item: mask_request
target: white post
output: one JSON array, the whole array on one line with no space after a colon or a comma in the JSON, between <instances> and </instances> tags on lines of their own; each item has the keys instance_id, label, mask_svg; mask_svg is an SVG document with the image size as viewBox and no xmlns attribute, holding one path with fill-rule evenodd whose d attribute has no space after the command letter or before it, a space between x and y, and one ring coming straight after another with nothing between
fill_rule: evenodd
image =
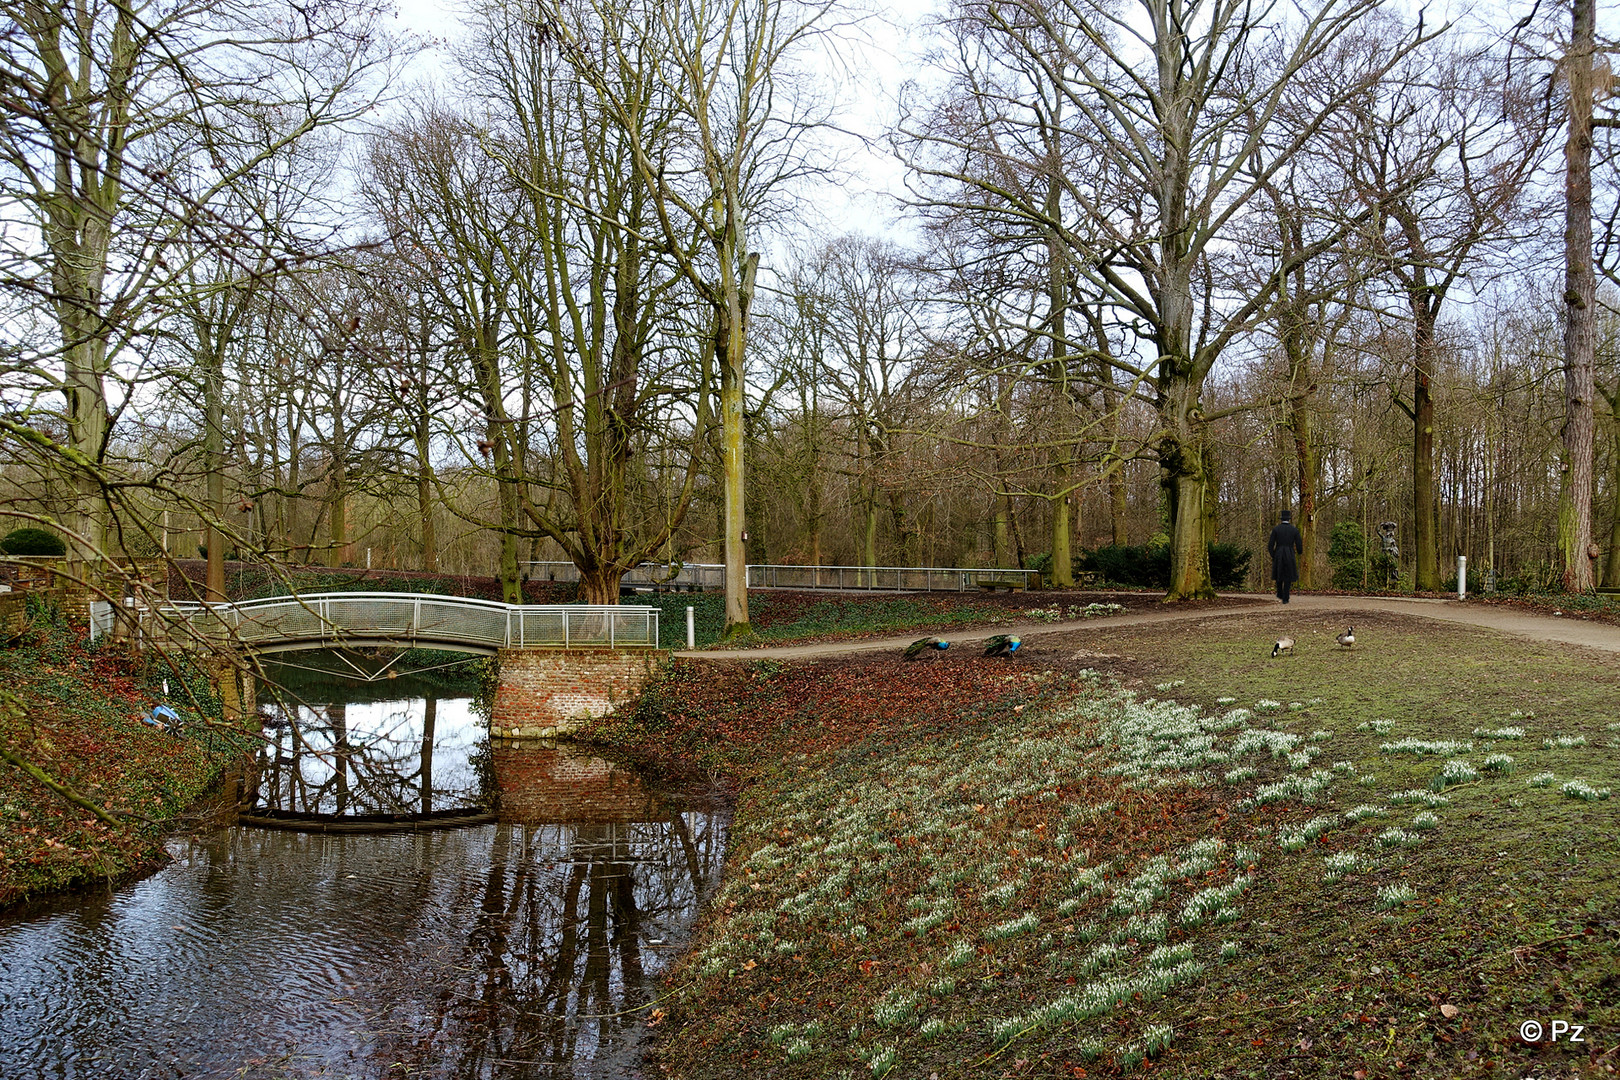
<instances>
[{"instance_id":1,"label":"white post","mask_svg":"<svg viewBox=\"0 0 1620 1080\"><path fill-rule=\"evenodd\" d=\"M1463 600L1466 596L1466 569L1467 559L1465 555L1458 555L1458 599Z\"/></svg>"},{"instance_id":2,"label":"white post","mask_svg":"<svg viewBox=\"0 0 1620 1080\"><path fill-rule=\"evenodd\" d=\"M693 606L686 606L686 644L688 650L695 650L695 611Z\"/></svg>"},{"instance_id":3,"label":"white post","mask_svg":"<svg viewBox=\"0 0 1620 1080\"><path fill-rule=\"evenodd\" d=\"M372 550L369 546L366 550L366 568L369 572L372 567Z\"/></svg>"}]
</instances>

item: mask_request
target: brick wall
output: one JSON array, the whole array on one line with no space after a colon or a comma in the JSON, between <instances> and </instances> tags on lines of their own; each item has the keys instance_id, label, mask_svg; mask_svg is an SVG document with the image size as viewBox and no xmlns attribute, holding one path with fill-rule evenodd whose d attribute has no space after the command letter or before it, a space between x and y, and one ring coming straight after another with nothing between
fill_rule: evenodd
<instances>
[{"instance_id":1,"label":"brick wall","mask_svg":"<svg viewBox=\"0 0 1620 1080\"><path fill-rule=\"evenodd\" d=\"M511 649L499 653L499 678L492 711L491 734L498 739L566 735L577 729L585 719L609 714L617 708L635 702L648 679L668 659L668 652L652 650L569 649L565 650Z\"/></svg>"},{"instance_id":2,"label":"brick wall","mask_svg":"<svg viewBox=\"0 0 1620 1080\"><path fill-rule=\"evenodd\" d=\"M493 745L493 769L500 796L499 817L502 822L588 824L622 823L668 820L657 799L644 788L635 772L575 747L544 741L498 740Z\"/></svg>"}]
</instances>

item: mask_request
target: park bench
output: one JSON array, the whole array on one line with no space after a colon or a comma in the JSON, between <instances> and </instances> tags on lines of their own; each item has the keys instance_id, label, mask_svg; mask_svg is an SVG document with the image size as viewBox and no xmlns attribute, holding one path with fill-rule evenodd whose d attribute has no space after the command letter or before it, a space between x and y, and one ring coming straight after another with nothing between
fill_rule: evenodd
<instances>
[{"instance_id":1,"label":"park bench","mask_svg":"<svg viewBox=\"0 0 1620 1080\"><path fill-rule=\"evenodd\" d=\"M1021 591L1026 587L1022 579L979 579L977 583L981 589L991 592L1000 590L1013 591Z\"/></svg>"}]
</instances>

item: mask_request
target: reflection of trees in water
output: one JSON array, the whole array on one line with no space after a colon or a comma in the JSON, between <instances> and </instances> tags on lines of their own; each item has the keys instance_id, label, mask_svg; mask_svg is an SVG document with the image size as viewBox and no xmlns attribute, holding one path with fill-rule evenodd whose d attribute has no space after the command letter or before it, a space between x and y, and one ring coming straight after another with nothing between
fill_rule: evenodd
<instances>
[{"instance_id":1,"label":"reflection of trees in water","mask_svg":"<svg viewBox=\"0 0 1620 1080\"><path fill-rule=\"evenodd\" d=\"M522 1077L536 1065L595 1062L619 1045L624 1031L646 1023L641 1013L624 1014L654 997L654 982L665 966L665 953L646 946L649 940L667 940L693 918L700 899L716 880L724 853L724 825L718 813L690 812L661 821L630 824L513 826L497 828L488 871L455 906L477 910L452 973L436 973L440 988L429 1014L415 1019L409 1046L382 1041L377 1060L412 1063L440 1075L460 1077ZM442 1039L455 1049L448 1055L424 1052ZM535 1076L559 1076L554 1068L539 1068Z\"/></svg>"},{"instance_id":2,"label":"reflection of trees in water","mask_svg":"<svg viewBox=\"0 0 1620 1080\"><path fill-rule=\"evenodd\" d=\"M259 755L258 802L274 808L309 813L421 813L472 801L476 793L434 786L434 755L439 700L428 698L419 732L411 703L402 703L367 724L368 731L354 731L350 725L348 704L306 706L290 709L267 709L266 742ZM478 761L471 761L481 789L489 787L483 780Z\"/></svg>"}]
</instances>

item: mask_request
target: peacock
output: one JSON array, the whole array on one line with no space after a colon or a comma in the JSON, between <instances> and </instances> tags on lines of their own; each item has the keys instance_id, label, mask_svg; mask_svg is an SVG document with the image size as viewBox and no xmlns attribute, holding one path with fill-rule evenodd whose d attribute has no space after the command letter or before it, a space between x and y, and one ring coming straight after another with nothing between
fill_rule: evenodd
<instances>
[{"instance_id":1,"label":"peacock","mask_svg":"<svg viewBox=\"0 0 1620 1080\"><path fill-rule=\"evenodd\" d=\"M986 639L983 655L987 657L1000 656L1010 656L1014 654L1022 643L1017 636L1005 635L995 635Z\"/></svg>"},{"instance_id":2,"label":"peacock","mask_svg":"<svg viewBox=\"0 0 1620 1080\"><path fill-rule=\"evenodd\" d=\"M904 659L912 661L929 649L941 651L948 649L950 642L934 637L926 637L909 644L904 651Z\"/></svg>"},{"instance_id":3,"label":"peacock","mask_svg":"<svg viewBox=\"0 0 1620 1080\"><path fill-rule=\"evenodd\" d=\"M1344 632L1336 636L1336 641L1341 647L1350 648L1354 646L1356 638L1354 634L1353 625Z\"/></svg>"},{"instance_id":4,"label":"peacock","mask_svg":"<svg viewBox=\"0 0 1620 1080\"><path fill-rule=\"evenodd\" d=\"M1291 636L1285 636L1276 640L1271 655L1274 658L1284 653L1292 655L1295 642Z\"/></svg>"}]
</instances>

